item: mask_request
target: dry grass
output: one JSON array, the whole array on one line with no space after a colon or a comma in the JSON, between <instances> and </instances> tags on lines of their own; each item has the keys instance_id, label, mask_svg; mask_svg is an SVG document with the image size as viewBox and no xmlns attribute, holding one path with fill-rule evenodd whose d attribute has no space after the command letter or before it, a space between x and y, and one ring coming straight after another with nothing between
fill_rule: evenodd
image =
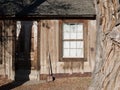
<instances>
[{"instance_id":1,"label":"dry grass","mask_svg":"<svg viewBox=\"0 0 120 90\"><path fill-rule=\"evenodd\" d=\"M17 87L14 89L12 90L87 90L89 86L91 79L90 77L70 77L68 78L63 78L57 79L53 82L41 83L42 84L30 85L24 85Z\"/></svg>"}]
</instances>

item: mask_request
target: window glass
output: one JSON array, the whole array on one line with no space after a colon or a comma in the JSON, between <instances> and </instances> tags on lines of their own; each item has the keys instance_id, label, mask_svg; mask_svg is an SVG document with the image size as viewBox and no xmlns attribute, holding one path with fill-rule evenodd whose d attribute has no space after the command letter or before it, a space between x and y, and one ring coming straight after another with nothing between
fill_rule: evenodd
<instances>
[{"instance_id":1,"label":"window glass","mask_svg":"<svg viewBox=\"0 0 120 90\"><path fill-rule=\"evenodd\" d=\"M72 58L76 57L77 52L75 51L78 49L70 49L70 56L71 58L74 57Z\"/></svg>"},{"instance_id":2,"label":"window glass","mask_svg":"<svg viewBox=\"0 0 120 90\"><path fill-rule=\"evenodd\" d=\"M83 33L83 24L76 24L78 23L68 24L64 23L63 26L63 57L66 58L83 58L84 56L84 48Z\"/></svg>"},{"instance_id":3,"label":"window glass","mask_svg":"<svg viewBox=\"0 0 120 90\"><path fill-rule=\"evenodd\" d=\"M77 46L76 44L77 48L81 49L79 48L83 48L83 41L77 41Z\"/></svg>"},{"instance_id":4,"label":"window glass","mask_svg":"<svg viewBox=\"0 0 120 90\"><path fill-rule=\"evenodd\" d=\"M75 49L76 47L76 43L78 42L74 41L70 41L70 47L71 49Z\"/></svg>"},{"instance_id":5,"label":"window glass","mask_svg":"<svg viewBox=\"0 0 120 90\"><path fill-rule=\"evenodd\" d=\"M69 50L70 46L70 41L64 41L63 44L63 48L68 48Z\"/></svg>"},{"instance_id":6,"label":"window glass","mask_svg":"<svg viewBox=\"0 0 120 90\"><path fill-rule=\"evenodd\" d=\"M69 49L64 49L63 52L63 57L70 57L70 53L69 55L70 51Z\"/></svg>"}]
</instances>

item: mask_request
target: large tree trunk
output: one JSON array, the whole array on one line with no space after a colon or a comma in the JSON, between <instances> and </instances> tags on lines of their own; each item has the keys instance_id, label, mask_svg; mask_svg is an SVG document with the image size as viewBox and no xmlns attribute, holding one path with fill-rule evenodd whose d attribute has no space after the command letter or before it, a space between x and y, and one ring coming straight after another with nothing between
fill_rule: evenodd
<instances>
[{"instance_id":1,"label":"large tree trunk","mask_svg":"<svg viewBox=\"0 0 120 90\"><path fill-rule=\"evenodd\" d=\"M89 90L120 90L120 34L119 15L119 9L120 7L119 0L95 0L96 9L97 13L97 28L98 26L97 34L97 46L96 61L95 68L93 73L91 85L90 84Z\"/></svg>"}]
</instances>

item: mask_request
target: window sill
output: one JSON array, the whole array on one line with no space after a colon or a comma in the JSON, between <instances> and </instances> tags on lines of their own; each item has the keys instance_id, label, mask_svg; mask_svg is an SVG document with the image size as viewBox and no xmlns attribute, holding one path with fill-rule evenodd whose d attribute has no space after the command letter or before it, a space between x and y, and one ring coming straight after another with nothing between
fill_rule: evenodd
<instances>
[{"instance_id":1,"label":"window sill","mask_svg":"<svg viewBox=\"0 0 120 90\"><path fill-rule=\"evenodd\" d=\"M61 57L60 62L76 62L87 61L87 59L85 58L62 58Z\"/></svg>"}]
</instances>

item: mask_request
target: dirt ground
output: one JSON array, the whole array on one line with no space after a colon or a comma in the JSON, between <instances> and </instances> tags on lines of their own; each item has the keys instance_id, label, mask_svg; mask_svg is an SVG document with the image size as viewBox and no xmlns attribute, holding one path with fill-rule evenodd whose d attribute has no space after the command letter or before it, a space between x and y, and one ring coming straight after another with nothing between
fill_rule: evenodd
<instances>
[{"instance_id":1,"label":"dirt ground","mask_svg":"<svg viewBox=\"0 0 120 90\"><path fill-rule=\"evenodd\" d=\"M3 85L7 84L11 82L11 80L8 80L6 77L0 76L0 87Z\"/></svg>"},{"instance_id":2,"label":"dirt ground","mask_svg":"<svg viewBox=\"0 0 120 90\"><path fill-rule=\"evenodd\" d=\"M90 77L69 77L67 78L61 78L57 79L54 81L47 82L35 84L29 85L30 84L25 85L27 84L20 85L16 87L10 89L10 87L9 90L87 90L90 83L91 79ZM3 85L3 83L5 83L4 79L2 82L2 79L0 84ZM8 82L10 82L9 79ZM7 90L8 90L8 88L6 89Z\"/></svg>"}]
</instances>

